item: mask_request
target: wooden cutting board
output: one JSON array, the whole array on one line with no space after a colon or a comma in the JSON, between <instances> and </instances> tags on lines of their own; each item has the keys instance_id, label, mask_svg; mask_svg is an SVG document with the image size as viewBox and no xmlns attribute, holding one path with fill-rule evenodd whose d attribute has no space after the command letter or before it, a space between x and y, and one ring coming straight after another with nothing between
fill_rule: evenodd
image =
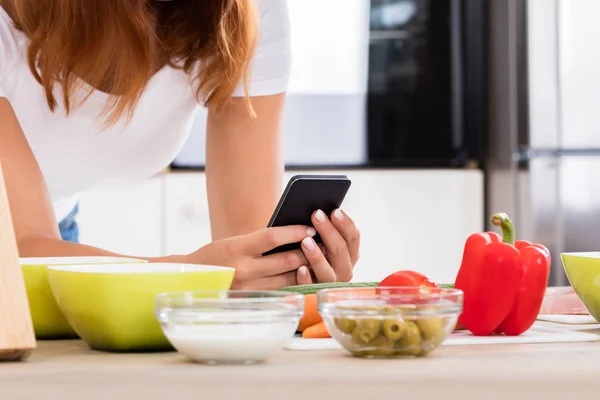
<instances>
[{"instance_id":1,"label":"wooden cutting board","mask_svg":"<svg viewBox=\"0 0 600 400\"><path fill-rule=\"evenodd\" d=\"M19 255L8 200L2 169L0 164L0 361L16 361L25 359L36 347L36 342L24 280L19 262Z\"/></svg>"},{"instance_id":2,"label":"wooden cutting board","mask_svg":"<svg viewBox=\"0 0 600 400\"><path fill-rule=\"evenodd\" d=\"M600 340L600 335L577 331L571 331L565 328L535 324L529 331L519 336L502 336L504 335L482 337L474 336L467 331L453 332L442 344L442 346L487 345L504 344L562 343L575 342L591 342ZM285 348L288 350L307 351L305 350L321 350L342 349L341 345L333 339L306 339L299 337L295 337L286 344Z\"/></svg>"}]
</instances>

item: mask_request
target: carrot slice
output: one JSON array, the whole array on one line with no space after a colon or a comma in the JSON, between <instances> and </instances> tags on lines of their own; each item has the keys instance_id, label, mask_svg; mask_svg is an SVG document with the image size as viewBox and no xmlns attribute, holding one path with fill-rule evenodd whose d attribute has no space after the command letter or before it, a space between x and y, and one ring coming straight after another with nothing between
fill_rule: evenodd
<instances>
[{"instance_id":1,"label":"carrot slice","mask_svg":"<svg viewBox=\"0 0 600 400\"><path fill-rule=\"evenodd\" d=\"M304 330L302 336L305 338L330 338L331 336L328 331L324 323L325 322L321 322L317 324L309 327Z\"/></svg>"},{"instance_id":2,"label":"carrot slice","mask_svg":"<svg viewBox=\"0 0 600 400\"><path fill-rule=\"evenodd\" d=\"M322 318L318 311L317 300L317 294L309 294L304 296L304 314L299 323L298 331L302 332L309 327L317 324L322 322Z\"/></svg>"}]
</instances>

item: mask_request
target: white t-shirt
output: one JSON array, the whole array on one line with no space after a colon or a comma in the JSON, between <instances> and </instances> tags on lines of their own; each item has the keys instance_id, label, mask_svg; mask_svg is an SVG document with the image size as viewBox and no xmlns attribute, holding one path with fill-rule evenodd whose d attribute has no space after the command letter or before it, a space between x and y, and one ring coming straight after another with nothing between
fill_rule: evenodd
<instances>
[{"instance_id":1,"label":"white t-shirt","mask_svg":"<svg viewBox=\"0 0 600 400\"><path fill-rule=\"evenodd\" d=\"M6 97L13 107L46 181L54 205L57 221L63 220L74 207L81 192L101 185L147 178L167 167L182 148L187 138L194 118L200 106L195 99L190 77L183 72L169 67L164 68L153 77L141 99L130 125L119 124L104 131L99 130L98 116L108 95L96 90L87 101L66 117L61 107L54 114L49 110L42 87L36 82L29 69L26 57L28 39L14 27L7 13L0 6L0 97ZM251 73L249 89L251 97L283 93L287 87L291 66L289 20L286 0L257 0L261 16L260 37ZM241 84L233 95L240 98L244 93Z\"/></svg>"}]
</instances>

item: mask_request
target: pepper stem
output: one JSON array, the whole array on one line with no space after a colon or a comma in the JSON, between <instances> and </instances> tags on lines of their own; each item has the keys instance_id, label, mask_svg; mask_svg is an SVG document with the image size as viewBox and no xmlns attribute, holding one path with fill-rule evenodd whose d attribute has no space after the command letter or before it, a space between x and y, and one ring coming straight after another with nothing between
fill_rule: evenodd
<instances>
[{"instance_id":1,"label":"pepper stem","mask_svg":"<svg viewBox=\"0 0 600 400\"><path fill-rule=\"evenodd\" d=\"M514 226L507 214L503 213L496 213L491 217L491 221L492 225L501 227L503 236L503 243L508 243L506 244L514 245L515 239L515 231Z\"/></svg>"}]
</instances>

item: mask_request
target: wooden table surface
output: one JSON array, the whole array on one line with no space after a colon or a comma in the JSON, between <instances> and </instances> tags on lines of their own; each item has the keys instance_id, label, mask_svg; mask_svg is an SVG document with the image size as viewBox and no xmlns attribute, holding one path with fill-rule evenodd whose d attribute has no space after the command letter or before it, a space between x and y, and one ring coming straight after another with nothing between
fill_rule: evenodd
<instances>
[{"instance_id":1,"label":"wooden table surface","mask_svg":"<svg viewBox=\"0 0 600 400\"><path fill-rule=\"evenodd\" d=\"M333 399L414 399L416 395L425 398L474 399L483 400L495 398L529 398L535 394L543 395L545 399L563 399L575 396L596 396L600 389L600 342L582 343L472 346L442 346L426 358L395 360L366 360L349 357L342 351L282 351L265 364L249 366L209 366L190 363L176 353L134 354L113 354L90 351L82 341L39 342L37 351L25 362L0 364L0 400L45 399L49 400L144 399L261 399L310 400Z\"/></svg>"}]
</instances>

